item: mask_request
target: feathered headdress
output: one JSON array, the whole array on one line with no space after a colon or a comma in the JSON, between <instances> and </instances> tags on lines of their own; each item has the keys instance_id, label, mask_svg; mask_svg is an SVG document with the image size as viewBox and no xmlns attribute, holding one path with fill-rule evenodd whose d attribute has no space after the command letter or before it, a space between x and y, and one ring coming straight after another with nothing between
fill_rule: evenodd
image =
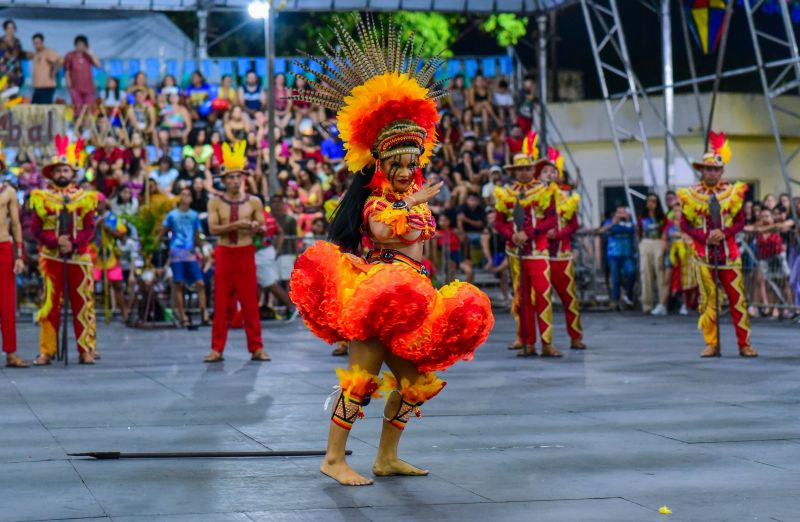
<instances>
[{"instance_id":1,"label":"feathered headdress","mask_svg":"<svg viewBox=\"0 0 800 522\"><path fill-rule=\"evenodd\" d=\"M45 166L42 172L46 178L50 178L55 167L61 165L67 165L74 171L82 167L84 163L86 156L83 139L79 138L76 142L71 143L67 135L56 135L54 141L56 152L49 165Z\"/></svg>"},{"instance_id":2,"label":"feathered headdress","mask_svg":"<svg viewBox=\"0 0 800 522\"><path fill-rule=\"evenodd\" d=\"M250 174L246 167L246 141L242 140L235 143L232 148L228 143L221 144L217 143L212 145L212 149L216 160L220 166L220 177L236 172L240 172L246 174Z\"/></svg>"},{"instance_id":3,"label":"feathered headdress","mask_svg":"<svg viewBox=\"0 0 800 522\"><path fill-rule=\"evenodd\" d=\"M703 156L702 162L693 162L694 168L709 167L713 167L722 168L731 160L731 151L729 143L725 136L724 132L715 133L714 131L709 131L709 149Z\"/></svg>"},{"instance_id":4,"label":"feathered headdress","mask_svg":"<svg viewBox=\"0 0 800 522\"><path fill-rule=\"evenodd\" d=\"M535 177L538 178L542 168L546 165L552 165L558 170L559 178L563 177L564 159L559 150L552 147L548 147L547 157L541 159L536 162L536 166Z\"/></svg>"},{"instance_id":5,"label":"feathered headdress","mask_svg":"<svg viewBox=\"0 0 800 522\"><path fill-rule=\"evenodd\" d=\"M402 30L390 20L387 27L377 27L372 17L368 16L356 23L356 37L348 33L338 18L333 28L337 42L335 47L319 39L318 46L325 59L303 54L323 72L315 72L306 64L296 63L299 67L317 76L318 80L308 80L314 89L288 98L315 103L337 112L338 127L346 152L345 160L350 172L359 172L381 160L401 154L417 154L419 167L427 164L437 143L436 128L439 118L435 100L445 95L444 83L434 81L434 75L442 63L440 53L424 65L414 47L414 34L404 41ZM386 179L377 169L371 186L379 187Z\"/></svg>"},{"instance_id":6,"label":"feathered headdress","mask_svg":"<svg viewBox=\"0 0 800 522\"><path fill-rule=\"evenodd\" d=\"M522 152L529 156L533 161L537 160L539 156L538 143L538 132L531 130L523 140L522 147Z\"/></svg>"}]
</instances>

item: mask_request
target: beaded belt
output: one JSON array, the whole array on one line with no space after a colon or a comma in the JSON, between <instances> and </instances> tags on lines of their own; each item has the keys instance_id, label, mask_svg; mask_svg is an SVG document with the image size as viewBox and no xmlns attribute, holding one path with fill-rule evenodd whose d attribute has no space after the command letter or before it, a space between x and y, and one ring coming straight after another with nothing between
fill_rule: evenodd
<instances>
[{"instance_id":1,"label":"beaded belt","mask_svg":"<svg viewBox=\"0 0 800 522\"><path fill-rule=\"evenodd\" d=\"M381 262L389 264L396 263L403 264L412 268L416 271L425 276L429 276L428 270L418 261L408 256L397 250L391 249L380 249L378 250L371 250L366 254L365 259L367 263L372 264Z\"/></svg>"}]
</instances>

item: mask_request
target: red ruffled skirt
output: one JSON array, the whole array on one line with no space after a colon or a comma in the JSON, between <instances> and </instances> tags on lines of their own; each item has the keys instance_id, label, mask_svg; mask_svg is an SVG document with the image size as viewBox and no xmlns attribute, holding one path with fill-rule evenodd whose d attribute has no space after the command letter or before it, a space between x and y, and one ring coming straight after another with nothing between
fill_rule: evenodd
<instances>
[{"instance_id":1,"label":"red ruffled skirt","mask_svg":"<svg viewBox=\"0 0 800 522\"><path fill-rule=\"evenodd\" d=\"M436 290L429 279L409 266L402 264L369 264L361 258L343 253L332 243L319 241L298 257L291 278L291 297L304 321L313 333L327 342L377 339L394 354L414 363L420 372L443 370L460 360L471 360L474 352L486 339L494 324L490 301L485 294L472 285L457 281Z\"/></svg>"}]
</instances>

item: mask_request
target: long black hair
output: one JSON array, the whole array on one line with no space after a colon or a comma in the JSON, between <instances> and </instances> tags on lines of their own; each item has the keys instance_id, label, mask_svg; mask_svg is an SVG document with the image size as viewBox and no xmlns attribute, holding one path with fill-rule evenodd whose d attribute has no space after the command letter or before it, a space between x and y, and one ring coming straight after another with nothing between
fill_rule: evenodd
<instances>
[{"instance_id":1,"label":"long black hair","mask_svg":"<svg viewBox=\"0 0 800 522\"><path fill-rule=\"evenodd\" d=\"M368 186L375 174L375 167L367 167L360 173L354 174L350 185L345 192L334 213L330 227L328 237L330 241L338 245L342 251L357 255L361 254L363 214L363 210L367 199L372 191Z\"/></svg>"},{"instance_id":2,"label":"long black hair","mask_svg":"<svg viewBox=\"0 0 800 522\"><path fill-rule=\"evenodd\" d=\"M664 223L666 216L664 210L662 206L661 201L657 194L649 193L646 198L645 203L645 208L643 213L643 217L649 217L649 212L646 205L647 200L653 197L656 201L655 214L655 218L658 223Z\"/></svg>"}]
</instances>

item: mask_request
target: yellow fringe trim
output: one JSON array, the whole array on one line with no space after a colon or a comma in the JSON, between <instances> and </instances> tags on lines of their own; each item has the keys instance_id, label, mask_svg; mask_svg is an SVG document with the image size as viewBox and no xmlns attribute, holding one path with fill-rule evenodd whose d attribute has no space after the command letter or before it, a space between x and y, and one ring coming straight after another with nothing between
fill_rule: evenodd
<instances>
[{"instance_id":1,"label":"yellow fringe trim","mask_svg":"<svg viewBox=\"0 0 800 522\"><path fill-rule=\"evenodd\" d=\"M499 212L509 217L513 214L513 207L518 203L523 207L535 206L540 212L544 212L550 205L554 198L558 198L561 192L559 188L554 182L548 185L537 184L526 192L523 198L519 199L519 194L513 190L511 186L495 187L494 191L495 199L495 209Z\"/></svg>"},{"instance_id":2,"label":"yellow fringe trim","mask_svg":"<svg viewBox=\"0 0 800 522\"><path fill-rule=\"evenodd\" d=\"M401 209L395 209L390 206L388 206L373 216L375 220L390 227L395 237L403 236L411 230L408 224L408 211Z\"/></svg>"},{"instance_id":3,"label":"yellow fringe trim","mask_svg":"<svg viewBox=\"0 0 800 522\"><path fill-rule=\"evenodd\" d=\"M685 216L690 224L694 227L702 226L704 217L709 213L708 207L709 195L700 191L701 184L693 187L680 189L677 192ZM740 182L725 185L717 196L726 226L731 225L734 218L742 208L748 187L746 183Z\"/></svg>"},{"instance_id":4,"label":"yellow fringe trim","mask_svg":"<svg viewBox=\"0 0 800 522\"><path fill-rule=\"evenodd\" d=\"M65 207L60 195L41 189L37 189L31 192L30 201L30 207L42 218L59 212ZM71 201L66 207L69 212L74 212L78 211L79 215L83 216L96 208L98 200L98 194L94 191L88 191L78 190L69 195Z\"/></svg>"},{"instance_id":5,"label":"yellow fringe trim","mask_svg":"<svg viewBox=\"0 0 800 522\"><path fill-rule=\"evenodd\" d=\"M337 368L336 373L339 380L339 384L345 399L349 401L352 395L355 395L362 399L369 394L373 398L381 398L379 391L381 387L381 381L378 376L370 373L363 369L358 365L353 365L352 369ZM374 391L370 391L374 386Z\"/></svg>"},{"instance_id":6,"label":"yellow fringe trim","mask_svg":"<svg viewBox=\"0 0 800 522\"><path fill-rule=\"evenodd\" d=\"M381 388L382 392L389 394L394 390L398 390L401 396L406 402L417 405L427 401L436 396L445 386L446 382L438 378L434 372L421 374L415 383L411 384L409 380L405 378L401 379L399 387L395 376L389 372L384 372Z\"/></svg>"},{"instance_id":7,"label":"yellow fringe trim","mask_svg":"<svg viewBox=\"0 0 800 522\"><path fill-rule=\"evenodd\" d=\"M570 195L567 193L562 191L559 198L557 200L557 210L559 215L566 221L570 221L577 211L579 207L580 197L578 193L574 193Z\"/></svg>"},{"instance_id":8,"label":"yellow fringe trim","mask_svg":"<svg viewBox=\"0 0 800 522\"><path fill-rule=\"evenodd\" d=\"M42 305L36 315L36 320L39 321L47 317L52 310L53 306L54 288L51 278L44 274L45 297ZM42 272L45 271L41 268Z\"/></svg>"}]
</instances>

